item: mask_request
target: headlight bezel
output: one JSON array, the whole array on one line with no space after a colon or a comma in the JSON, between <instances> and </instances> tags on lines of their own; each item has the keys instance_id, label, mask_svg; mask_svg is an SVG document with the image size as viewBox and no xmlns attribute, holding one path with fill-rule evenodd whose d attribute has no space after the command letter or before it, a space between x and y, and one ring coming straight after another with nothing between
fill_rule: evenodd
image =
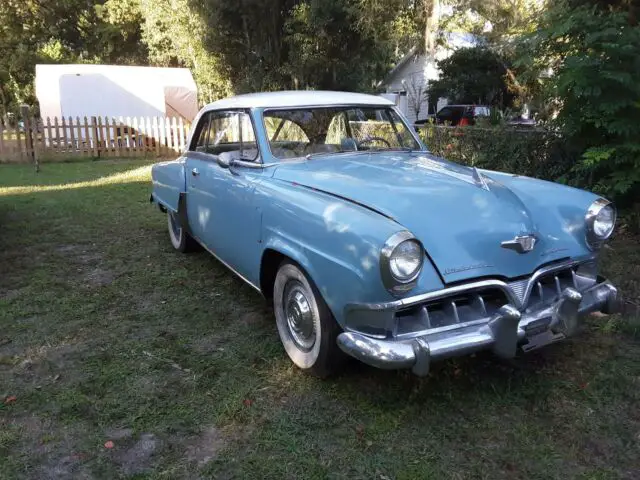
<instances>
[{"instance_id":1,"label":"headlight bezel","mask_svg":"<svg viewBox=\"0 0 640 480\"><path fill-rule=\"evenodd\" d=\"M613 203L603 198L599 198L590 205L585 216L585 233L587 246L592 250L597 250L601 248L604 243L610 238L614 231L617 218L617 212ZM596 220L600 212L607 207L611 209L613 213L613 219L611 227L608 233L604 236L600 236L596 234L594 226Z\"/></svg>"},{"instance_id":2,"label":"headlight bezel","mask_svg":"<svg viewBox=\"0 0 640 480\"><path fill-rule=\"evenodd\" d=\"M387 290L394 295L400 295L414 288L418 278L423 269L425 253L424 248L419 240L416 239L414 235L407 231L400 231L390 236L382 247L380 254L380 266L382 282ZM400 278L393 273L391 266L394 251L402 244L408 241L413 242L420 248L420 261L419 265L411 275L405 278Z\"/></svg>"}]
</instances>

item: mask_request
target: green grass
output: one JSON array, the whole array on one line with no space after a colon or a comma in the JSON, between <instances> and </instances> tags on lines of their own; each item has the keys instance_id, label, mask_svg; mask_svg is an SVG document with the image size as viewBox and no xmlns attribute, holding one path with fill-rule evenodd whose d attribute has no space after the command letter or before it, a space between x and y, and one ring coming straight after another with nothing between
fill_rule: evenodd
<instances>
[{"instance_id":1,"label":"green grass","mask_svg":"<svg viewBox=\"0 0 640 480\"><path fill-rule=\"evenodd\" d=\"M183 255L173 252L167 236L165 217L149 204L148 161L107 161L44 165L39 175L28 166L0 165L0 478L355 478L371 479L462 478L639 478L640 472L640 336L637 317L589 318L587 331L577 338L504 363L486 354L439 364L426 380L404 372L383 372L352 362L338 378L322 381L304 375L290 364L279 342L272 315L264 300L206 253ZM617 238L606 252L604 269L635 304L640 296L640 254L637 237ZM16 396L16 402L2 403L8 396ZM104 448L108 439L114 442L114 449Z\"/></svg>"}]
</instances>

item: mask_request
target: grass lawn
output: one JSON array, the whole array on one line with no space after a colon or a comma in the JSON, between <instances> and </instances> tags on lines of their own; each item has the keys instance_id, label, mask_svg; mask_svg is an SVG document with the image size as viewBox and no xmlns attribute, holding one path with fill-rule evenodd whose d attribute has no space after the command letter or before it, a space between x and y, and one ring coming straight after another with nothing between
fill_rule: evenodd
<instances>
[{"instance_id":1,"label":"grass lawn","mask_svg":"<svg viewBox=\"0 0 640 480\"><path fill-rule=\"evenodd\" d=\"M37 176L29 166L0 165L0 478L313 478L413 479L424 478L583 478L587 479L640 478L640 321L631 315L588 319L586 332L576 338L506 362L484 355L437 364L429 378L419 379L406 372L382 372L354 362L337 378L323 381L309 377L292 366L280 344L270 309L261 297L206 253L182 255L173 251L167 236L165 216L149 204L149 161L103 161L45 165ZM640 294L640 251L637 238L620 235L605 252L603 269L636 305Z\"/></svg>"}]
</instances>

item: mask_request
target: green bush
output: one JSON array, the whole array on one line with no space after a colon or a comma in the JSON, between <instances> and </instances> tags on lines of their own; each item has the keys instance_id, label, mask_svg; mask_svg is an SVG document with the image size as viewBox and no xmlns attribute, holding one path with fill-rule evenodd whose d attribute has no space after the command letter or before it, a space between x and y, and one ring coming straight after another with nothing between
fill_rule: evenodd
<instances>
[{"instance_id":1,"label":"green bush","mask_svg":"<svg viewBox=\"0 0 640 480\"><path fill-rule=\"evenodd\" d=\"M555 116L549 121L563 136L567 144L579 151L572 169L564 176L569 182L602 194L615 201L621 207L631 207L640 197L640 76L640 31L637 2L618 0L595 2L583 0L562 0L551 3L542 20L543 27L521 41L522 55L518 62L542 87L540 101L555 107Z\"/></svg>"},{"instance_id":2,"label":"green bush","mask_svg":"<svg viewBox=\"0 0 640 480\"><path fill-rule=\"evenodd\" d=\"M561 140L555 133L544 130L518 130L501 126L493 128L477 127L454 127L427 125L419 130L420 136L427 146L434 154L459 163L484 169L503 171L553 181L563 181L575 162L575 154L566 150Z\"/></svg>"}]
</instances>

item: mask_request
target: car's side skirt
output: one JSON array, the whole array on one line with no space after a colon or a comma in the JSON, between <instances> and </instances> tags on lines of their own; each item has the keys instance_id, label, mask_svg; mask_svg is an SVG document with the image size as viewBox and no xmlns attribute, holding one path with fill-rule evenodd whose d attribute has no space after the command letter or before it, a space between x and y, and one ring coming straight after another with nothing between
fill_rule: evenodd
<instances>
[{"instance_id":1,"label":"car's side skirt","mask_svg":"<svg viewBox=\"0 0 640 480\"><path fill-rule=\"evenodd\" d=\"M256 285L237 271L233 267L223 260L210 249L197 237L193 236L194 239L210 254L232 272L242 280L262 295L263 295L260 287Z\"/></svg>"}]
</instances>

